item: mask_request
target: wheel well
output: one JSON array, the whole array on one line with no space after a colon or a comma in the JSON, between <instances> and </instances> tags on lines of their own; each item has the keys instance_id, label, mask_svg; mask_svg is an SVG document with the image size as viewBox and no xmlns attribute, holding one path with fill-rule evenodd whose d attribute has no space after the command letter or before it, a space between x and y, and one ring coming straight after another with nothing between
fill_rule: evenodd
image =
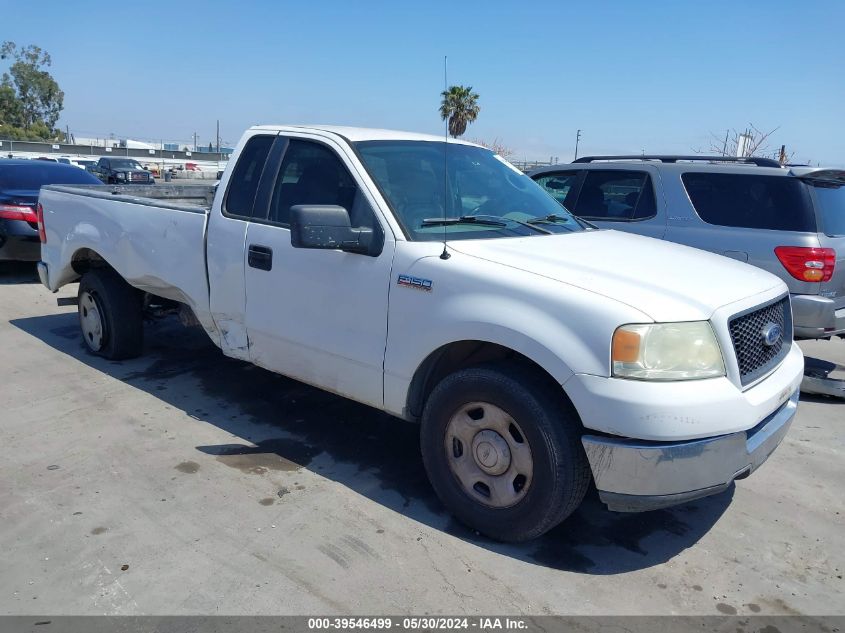
<instances>
[{"instance_id":1,"label":"wheel well","mask_svg":"<svg viewBox=\"0 0 845 633\"><path fill-rule=\"evenodd\" d=\"M81 275L93 268L112 268L105 259L93 250L88 248L83 248L75 252L71 260L71 267L77 274Z\"/></svg>"},{"instance_id":2,"label":"wheel well","mask_svg":"<svg viewBox=\"0 0 845 633\"><path fill-rule=\"evenodd\" d=\"M436 385L447 375L468 367L495 362L506 362L524 367L526 371L536 377L536 382L541 388L550 389L550 393L559 393L564 405L570 408L578 420L577 412L560 384L541 366L523 354L504 346L483 341L472 340L450 343L432 352L416 370L409 389L406 410L412 419L420 419L427 398Z\"/></svg>"}]
</instances>

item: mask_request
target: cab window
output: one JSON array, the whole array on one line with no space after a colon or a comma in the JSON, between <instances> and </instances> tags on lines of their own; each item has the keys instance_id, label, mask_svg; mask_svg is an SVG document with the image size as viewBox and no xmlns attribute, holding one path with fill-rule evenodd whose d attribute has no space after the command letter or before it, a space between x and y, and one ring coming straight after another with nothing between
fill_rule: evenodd
<instances>
[{"instance_id":1,"label":"cab window","mask_svg":"<svg viewBox=\"0 0 845 633\"><path fill-rule=\"evenodd\" d=\"M363 193L334 150L320 143L299 139L290 139L277 176L270 204L268 221L286 226L290 224L290 210L292 206L305 204L341 206L348 211L352 227L376 228L375 216Z\"/></svg>"},{"instance_id":2,"label":"cab window","mask_svg":"<svg viewBox=\"0 0 845 633\"><path fill-rule=\"evenodd\" d=\"M641 171L613 170L588 170L573 210L575 215L590 220L626 222L651 218L656 215L656 204L654 191L649 174Z\"/></svg>"}]
</instances>

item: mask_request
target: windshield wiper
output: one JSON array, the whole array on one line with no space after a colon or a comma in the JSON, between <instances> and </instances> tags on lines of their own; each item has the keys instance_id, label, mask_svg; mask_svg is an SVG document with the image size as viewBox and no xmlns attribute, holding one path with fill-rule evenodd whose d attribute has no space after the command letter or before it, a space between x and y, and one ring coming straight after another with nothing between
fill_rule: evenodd
<instances>
[{"instance_id":1,"label":"windshield wiper","mask_svg":"<svg viewBox=\"0 0 845 633\"><path fill-rule=\"evenodd\" d=\"M526 221L529 225L542 224L556 224L560 223L565 224L569 224L571 219L585 228L597 229L598 227L591 223L577 216L561 216L554 214L550 214L550 215L539 217Z\"/></svg>"},{"instance_id":2,"label":"windshield wiper","mask_svg":"<svg viewBox=\"0 0 845 633\"><path fill-rule=\"evenodd\" d=\"M436 218L424 219L421 226L436 226L460 224L466 223L487 226L506 227L508 222L519 224L540 233L548 234L552 234L553 232L541 227L532 225L528 222L523 221L512 218L504 218L499 216L487 215L466 215L458 217Z\"/></svg>"},{"instance_id":3,"label":"windshield wiper","mask_svg":"<svg viewBox=\"0 0 845 633\"><path fill-rule=\"evenodd\" d=\"M430 218L422 220L421 226L438 226L460 224L477 224L485 226L507 227L507 223L499 220L493 220L476 216L461 216L459 217Z\"/></svg>"},{"instance_id":4,"label":"windshield wiper","mask_svg":"<svg viewBox=\"0 0 845 633\"><path fill-rule=\"evenodd\" d=\"M541 227L533 225L528 222L510 217L506 217L500 216L479 214L468 217L477 217L487 219L491 221L501 221L512 222L526 227L540 233L549 234L553 234L553 232Z\"/></svg>"}]
</instances>

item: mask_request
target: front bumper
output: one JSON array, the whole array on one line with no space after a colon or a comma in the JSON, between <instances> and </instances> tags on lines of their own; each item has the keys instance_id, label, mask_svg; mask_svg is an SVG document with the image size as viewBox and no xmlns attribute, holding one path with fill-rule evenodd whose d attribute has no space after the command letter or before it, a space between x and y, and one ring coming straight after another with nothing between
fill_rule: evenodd
<instances>
[{"instance_id":1,"label":"front bumper","mask_svg":"<svg viewBox=\"0 0 845 633\"><path fill-rule=\"evenodd\" d=\"M792 294L791 299L794 327L794 336L798 339L810 339L834 336L845 334L845 307L837 309L832 299L815 295L800 295Z\"/></svg>"},{"instance_id":2,"label":"front bumper","mask_svg":"<svg viewBox=\"0 0 845 633\"><path fill-rule=\"evenodd\" d=\"M797 389L782 405L752 429L717 437L675 442L656 442L590 435L583 436L582 440L601 499L611 510L622 512L636 512L663 508L718 493L728 488L735 479L744 478L764 463L785 436L797 409L799 394Z\"/></svg>"}]
</instances>

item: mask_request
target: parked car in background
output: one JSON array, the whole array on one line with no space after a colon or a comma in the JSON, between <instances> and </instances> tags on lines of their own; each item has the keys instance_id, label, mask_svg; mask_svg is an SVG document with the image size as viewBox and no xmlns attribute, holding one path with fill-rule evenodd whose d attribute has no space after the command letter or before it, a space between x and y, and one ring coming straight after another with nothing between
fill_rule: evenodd
<instances>
[{"instance_id":1,"label":"parked car in background","mask_svg":"<svg viewBox=\"0 0 845 633\"><path fill-rule=\"evenodd\" d=\"M40 161L9 159L0 159L0 260L38 261L40 254L40 244L37 226L37 205L40 187L49 184L100 184L99 180L90 174L74 167L47 161Z\"/></svg>"},{"instance_id":2,"label":"parked car in background","mask_svg":"<svg viewBox=\"0 0 845 633\"><path fill-rule=\"evenodd\" d=\"M85 159L75 159L71 162L80 168L88 171L97 164L97 160Z\"/></svg>"},{"instance_id":3,"label":"parked car in background","mask_svg":"<svg viewBox=\"0 0 845 633\"><path fill-rule=\"evenodd\" d=\"M94 165L97 161L82 161L74 157L64 156L56 157L56 161L62 164L70 165L82 169L86 169L86 165L82 164L83 162L87 162Z\"/></svg>"},{"instance_id":4,"label":"parked car in background","mask_svg":"<svg viewBox=\"0 0 845 633\"><path fill-rule=\"evenodd\" d=\"M130 158L114 157L101 157L90 171L96 175L101 181L107 184L154 184L154 178L151 172L143 168L138 161Z\"/></svg>"},{"instance_id":5,"label":"parked car in background","mask_svg":"<svg viewBox=\"0 0 845 633\"><path fill-rule=\"evenodd\" d=\"M779 276L789 286L796 338L825 338L845 335L845 170L802 167L782 167L775 161L763 158L734 159L719 157L647 156L598 156L578 158L574 163L541 168L529 174L569 211L600 226L672 241L717 253L762 268Z\"/></svg>"}]
</instances>

